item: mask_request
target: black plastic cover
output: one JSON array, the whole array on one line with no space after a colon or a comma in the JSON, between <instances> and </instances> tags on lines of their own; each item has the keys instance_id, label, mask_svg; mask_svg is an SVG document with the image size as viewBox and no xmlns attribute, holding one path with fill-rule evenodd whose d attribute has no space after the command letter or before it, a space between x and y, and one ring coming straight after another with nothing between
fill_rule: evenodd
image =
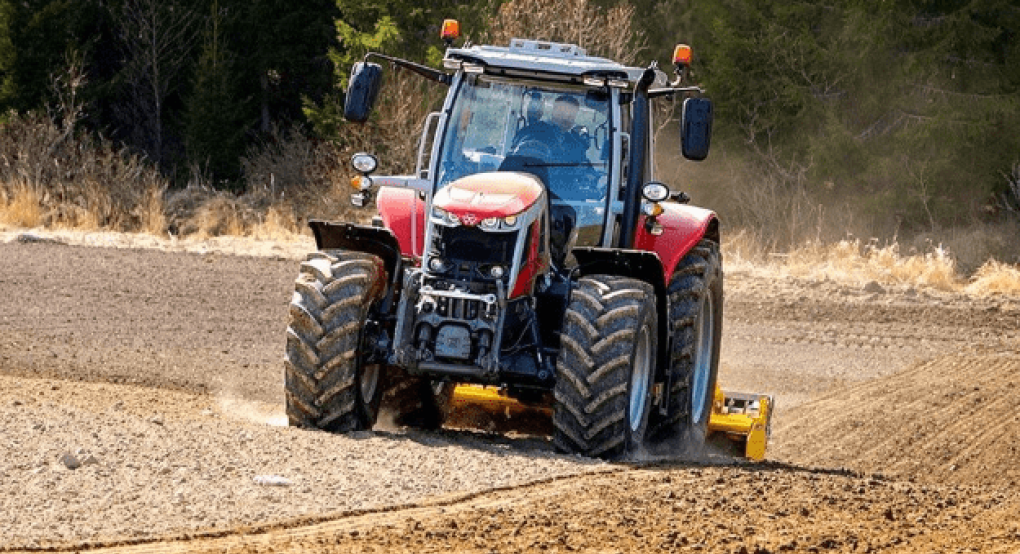
<instances>
[{"instance_id":1,"label":"black plastic cover","mask_svg":"<svg viewBox=\"0 0 1020 554\"><path fill-rule=\"evenodd\" d=\"M683 108L681 131L681 150L684 157L690 160L699 161L706 159L709 152L711 138L713 118L713 107L710 99L700 98L689 98L684 101Z\"/></svg>"},{"instance_id":2,"label":"black plastic cover","mask_svg":"<svg viewBox=\"0 0 1020 554\"><path fill-rule=\"evenodd\" d=\"M367 121L373 108L381 86L382 76L382 70L380 65L368 62L359 62L354 64L346 93L344 109L344 117L350 122L363 123Z\"/></svg>"},{"instance_id":3,"label":"black plastic cover","mask_svg":"<svg viewBox=\"0 0 1020 554\"><path fill-rule=\"evenodd\" d=\"M309 220L308 225L312 229L318 250L340 249L366 253L378 256L383 260L388 275L393 275L401 254L397 238L389 229L342 223L335 223L318 220Z\"/></svg>"}]
</instances>

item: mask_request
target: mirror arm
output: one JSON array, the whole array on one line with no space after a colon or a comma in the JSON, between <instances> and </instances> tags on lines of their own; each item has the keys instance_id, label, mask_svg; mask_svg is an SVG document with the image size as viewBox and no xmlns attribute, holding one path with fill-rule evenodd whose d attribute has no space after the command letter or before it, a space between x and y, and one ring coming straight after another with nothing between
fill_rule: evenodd
<instances>
[{"instance_id":1,"label":"mirror arm","mask_svg":"<svg viewBox=\"0 0 1020 554\"><path fill-rule=\"evenodd\" d=\"M368 61L370 57L374 57L383 59L409 70L427 79L447 85L452 82L452 76L443 72L420 64L374 52L370 52L365 55L364 61Z\"/></svg>"}]
</instances>

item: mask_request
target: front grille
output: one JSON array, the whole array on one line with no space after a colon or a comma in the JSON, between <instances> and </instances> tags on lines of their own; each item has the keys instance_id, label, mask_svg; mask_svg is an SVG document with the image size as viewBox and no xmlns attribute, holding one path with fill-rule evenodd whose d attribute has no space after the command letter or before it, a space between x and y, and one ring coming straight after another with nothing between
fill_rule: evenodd
<instances>
[{"instance_id":1,"label":"front grille","mask_svg":"<svg viewBox=\"0 0 1020 554\"><path fill-rule=\"evenodd\" d=\"M455 227L449 227L437 226L433 247L436 253L448 260L478 264L509 264L512 260L518 232L486 232L476 227L459 226Z\"/></svg>"},{"instance_id":2,"label":"front grille","mask_svg":"<svg viewBox=\"0 0 1020 554\"><path fill-rule=\"evenodd\" d=\"M519 231L501 232L486 232L475 227L450 227L436 226L429 254L442 258L446 263L446 269L440 272L432 271L432 273L462 283L492 283L497 280L491 276L492 267L498 265L503 268L504 274L501 280L506 284L508 281Z\"/></svg>"}]
</instances>

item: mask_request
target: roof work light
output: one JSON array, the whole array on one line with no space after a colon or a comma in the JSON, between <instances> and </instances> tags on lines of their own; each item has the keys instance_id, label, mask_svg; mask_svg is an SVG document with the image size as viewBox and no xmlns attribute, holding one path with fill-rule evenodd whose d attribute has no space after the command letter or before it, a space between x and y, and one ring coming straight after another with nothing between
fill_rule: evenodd
<instances>
[{"instance_id":1,"label":"roof work light","mask_svg":"<svg viewBox=\"0 0 1020 554\"><path fill-rule=\"evenodd\" d=\"M452 42L460 37L460 26L458 21L454 19L445 19L442 26L441 34L441 38L446 42L447 46L451 46Z\"/></svg>"},{"instance_id":2,"label":"roof work light","mask_svg":"<svg viewBox=\"0 0 1020 554\"><path fill-rule=\"evenodd\" d=\"M673 65L678 66L689 67L692 59L692 51L691 47L685 44L678 44L675 48L673 55Z\"/></svg>"},{"instance_id":3,"label":"roof work light","mask_svg":"<svg viewBox=\"0 0 1020 554\"><path fill-rule=\"evenodd\" d=\"M685 44L677 44L674 50L673 56L674 72L676 78L671 85L674 86L679 86L686 77L687 71L689 70L692 59L692 51L691 47Z\"/></svg>"}]
</instances>

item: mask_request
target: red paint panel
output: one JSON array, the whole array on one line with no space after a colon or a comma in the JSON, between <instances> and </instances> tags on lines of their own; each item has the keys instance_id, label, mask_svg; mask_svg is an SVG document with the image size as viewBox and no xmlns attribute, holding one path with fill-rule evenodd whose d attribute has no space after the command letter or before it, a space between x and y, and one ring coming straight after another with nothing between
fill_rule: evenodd
<instances>
[{"instance_id":1,"label":"red paint panel","mask_svg":"<svg viewBox=\"0 0 1020 554\"><path fill-rule=\"evenodd\" d=\"M643 215L639 218L638 229L635 235L634 248L638 250L652 251L658 254L663 263L665 283L669 283L675 268L684 255L704 237L710 222L718 217L712 211L692 206L668 202L662 204L664 211L656 220L663 228L662 234L657 236L647 232L645 222L647 218Z\"/></svg>"},{"instance_id":2,"label":"red paint panel","mask_svg":"<svg viewBox=\"0 0 1020 554\"><path fill-rule=\"evenodd\" d=\"M543 257L539 255L540 233L540 220L536 220L531 226L530 230L531 236L530 244L527 252L525 252L520 274L518 276L513 289L510 295L511 299L531 293L534 285L535 279L541 274L548 270L549 263L548 256Z\"/></svg>"},{"instance_id":3,"label":"red paint panel","mask_svg":"<svg viewBox=\"0 0 1020 554\"><path fill-rule=\"evenodd\" d=\"M417 191L408 188L386 187L380 187L376 202L379 213L383 220L385 226L393 232L397 238L403 256L420 259L423 251L425 232L426 203L418 197ZM416 229L416 233L412 234L413 224Z\"/></svg>"},{"instance_id":4,"label":"red paint panel","mask_svg":"<svg viewBox=\"0 0 1020 554\"><path fill-rule=\"evenodd\" d=\"M542 196L544 189L537 179L527 174L510 172L491 172L471 175L457 180L443 188L435 195L433 202L435 206L461 217L465 224L470 221L477 223L483 219L494 217L504 217L518 214L529 208Z\"/></svg>"}]
</instances>

